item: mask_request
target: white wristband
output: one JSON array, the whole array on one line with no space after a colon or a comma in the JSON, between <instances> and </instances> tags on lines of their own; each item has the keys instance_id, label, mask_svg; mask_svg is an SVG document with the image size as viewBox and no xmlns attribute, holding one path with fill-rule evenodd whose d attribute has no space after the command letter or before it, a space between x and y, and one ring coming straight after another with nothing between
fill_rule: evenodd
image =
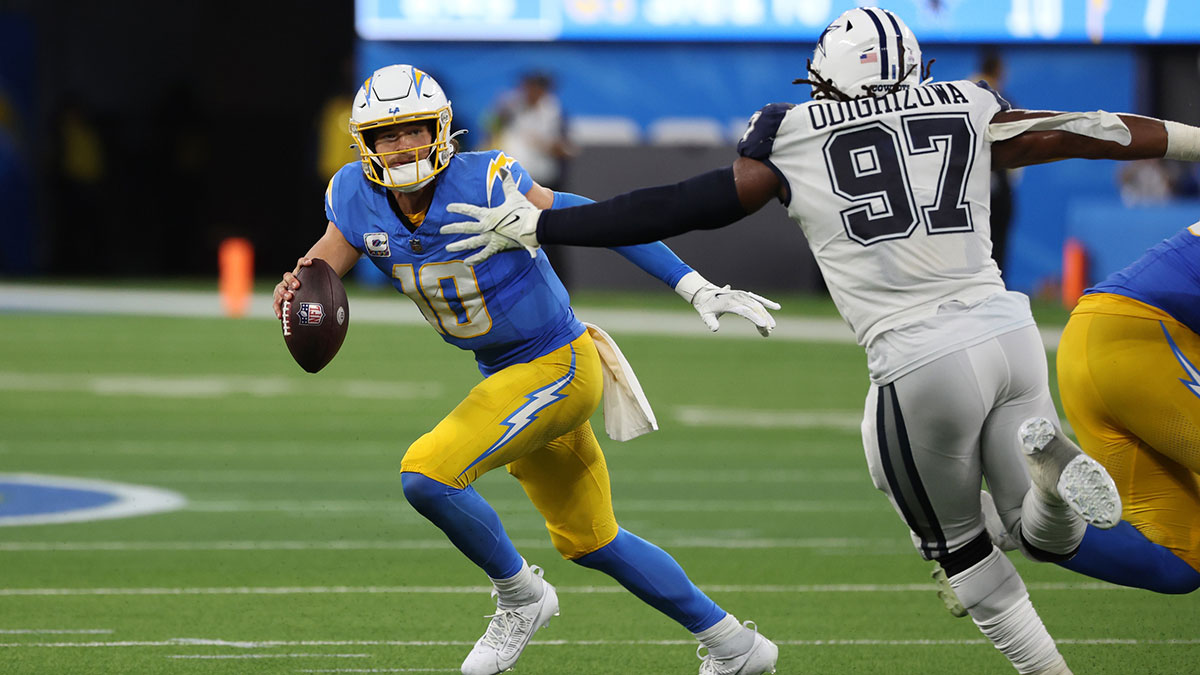
<instances>
[{"instance_id":1,"label":"white wristband","mask_svg":"<svg viewBox=\"0 0 1200 675\"><path fill-rule=\"evenodd\" d=\"M683 276L677 283L674 288L675 292L688 302L691 303L697 292L710 283L696 271L691 271Z\"/></svg>"},{"instance_id":2,"label":"white wristband","mask_svg":"<svg viewBox=\"0 0 1200 675\"><path fill-rule=\"evenodd\" d=\"M1173 160L1192 161L1200 161L1200 128L1191 126L1176 122L1163 120L1167 136L1167 145L1164 158Z\"/></svg>"}]
</instances>

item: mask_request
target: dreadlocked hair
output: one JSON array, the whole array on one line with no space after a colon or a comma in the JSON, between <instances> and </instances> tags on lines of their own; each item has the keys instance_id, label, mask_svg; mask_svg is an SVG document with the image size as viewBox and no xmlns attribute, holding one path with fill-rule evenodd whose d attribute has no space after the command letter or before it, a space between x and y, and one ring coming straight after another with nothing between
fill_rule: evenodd
<instances>
[{"instance_id":1,"label":"dreadlocked hair","mask_svg":"<svg viewBox=\"0 0 1200 675\"><path fill-rule=\"evenodd\" d=\"M813 98L823 97L838 101L844 102L851 101L852 98L838 89L830 80L823 77L816 71L812 67L812 62L809 58L806 63L807 72L815 79L799 78L793 80L793 84L807 84L812 86L815 90Z\"/></svg>"},{"instance_id":2,"label":"dreadlocked hair","mask_svg":"<svg viewBox=\"0 0 1200 675\"><path fill-rule=\"evenodd\" d=\"M836 87L831 80L822 77L819 73L812 69L812 61L808 58L806 66L813 79L799 78L793 80L793 84L807 84L813 86L815 90L813 98L826 98L841 102L847 102L855 99ZM898 92L901 88L901 83L917 68L917 64L912 64L897 81L881 92L873 90L870 85L862 85L862 89L865 95L873 97L884 96ZM919 74L919 83L927 81L931 76L932 65L936 59L931 59L922 65Z\"/></svg>"}]
</instances>

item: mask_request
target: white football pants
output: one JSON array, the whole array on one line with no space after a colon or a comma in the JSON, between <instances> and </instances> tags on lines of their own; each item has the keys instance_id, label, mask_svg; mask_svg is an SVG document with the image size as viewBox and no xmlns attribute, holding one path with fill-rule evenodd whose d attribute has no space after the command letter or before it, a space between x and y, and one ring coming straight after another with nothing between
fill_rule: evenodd
<instances>
[{"instance_id":1,"label":"white football pants","mask_svg":"<svg viewBox=\"0 0 1200 675\"><path fill-rule=\"evenodd\" d=\"M925 559L936 559L967 544L984 530L979 494L984 477L1008 531L1015 532L1021 518L1022 501L1031 484L1017 434L1021 422L1038 415L1059 424L1049 389L1046 354L1036 326L1027 326L944 356L880 387L873 384L867 396L862 431L866 457L875 487L884 492L910 529L914 544Z\"/></svg>"}]
</instances>

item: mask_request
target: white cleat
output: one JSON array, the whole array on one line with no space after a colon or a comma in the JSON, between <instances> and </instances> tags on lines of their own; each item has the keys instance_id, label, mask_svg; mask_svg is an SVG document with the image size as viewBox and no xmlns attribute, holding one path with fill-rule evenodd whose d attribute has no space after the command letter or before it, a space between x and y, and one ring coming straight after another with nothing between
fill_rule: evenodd
<instances>
[{"instance_id":1,"label":"white cleat","mask_svg":"<svg viewBox=\"0 0 1200 675\"><path fill-rule=\"evenodd\" d=\"M463 675L496 675L511 668L516 662L536 631L548 624L551 617L559 615L559 605L555 588L543 580L543 594L539 600L513 608L503 608L498 606L485 633L477 642L462 664L461 671ZM529 567L541 579L543 571L539 566Z\"/></svg>"},{"instance_id":2,"label":"white cleat","mask_svg":"<svg viewBox=\"0 0 1200 675\"><path fill-rule=\"evenodd\" d=\"M1019 427L1018 435L1025 453L1034 486L1048 500L1061 499L1086 522L1102 529L1114 527L1121 519L1122 503L1114 482L1102 465L1086 455L1047 419L1039 417L1027 420Z\"/></svg>"},{"instance_id":3,"label":"white cleat","mask_svg":"<svg viewBox=\"0 0 1200 675\"><path fill-rule=\"evenodd\" d=\"M697 647L697 656L702 661L698 675L761 675L776 672L776 664L778 657L778 647L767 638L758 633L756 625L751 621L747 621L742 625L754 631L754 640L750 648L743 654L719 659L710 654L701 655L704 646Z\"/></svg>"}]
</instances>

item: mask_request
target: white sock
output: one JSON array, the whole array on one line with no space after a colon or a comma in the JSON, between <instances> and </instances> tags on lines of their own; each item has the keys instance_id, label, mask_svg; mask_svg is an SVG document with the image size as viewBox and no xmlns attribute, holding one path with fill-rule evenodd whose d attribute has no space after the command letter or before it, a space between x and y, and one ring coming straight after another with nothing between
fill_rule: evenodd
<instances>
[{"instance_id":1,"label":"white sock","mask_svg":"<svg viewBox=\"0 0 1200 675\"><path fill-rule=\"evenodd\" d=\"M753 646L754 640L754 632L744 626L731 614L727 613L725 617L709 628L694 634L703 646L707 648L710 654L717 658L726 658L743 654Z\"/></svg>"},{"instance_id":2,"label":"white sock","mask_svg":"<svg viewBox=\"0 0 1200 675\"><path fill-rule=\"evenodd\" d=\"M976 624L984 634L1013 664L1020 673L1033 673L1045 670L1062 662L1062 658L1031 603L1025 586L1012 563L994 547L991 554L972 567L950 578L951 585Z\"/></svg>"},{"instance_id":3,"label":"white sock","mask_svg":"<svg viewBox=\"0 0 1200 675\"><path fill-rule=\"evenodd\" d=\"M1047 501L1032 486L1023 499L1020 532L1029 543L1041 550L1059 554L1069 554L1079 547L1086 529L1086 523L1066 504L1059 499Z\"/></svg>"},{"instance_id":4,"label":"white sock","mask_svg":"<svg viewBox=\"0 0 1200 675\"><path fill-rule=\"evenodd\" d=\"M521 569L514 575L505 579L490 579L498 592L498 604L503 607L514 607L531 603L540 599L544 591L544 583L541 578L534 574L526 561L522 559Z\"/></svg>"}]
</instances>

